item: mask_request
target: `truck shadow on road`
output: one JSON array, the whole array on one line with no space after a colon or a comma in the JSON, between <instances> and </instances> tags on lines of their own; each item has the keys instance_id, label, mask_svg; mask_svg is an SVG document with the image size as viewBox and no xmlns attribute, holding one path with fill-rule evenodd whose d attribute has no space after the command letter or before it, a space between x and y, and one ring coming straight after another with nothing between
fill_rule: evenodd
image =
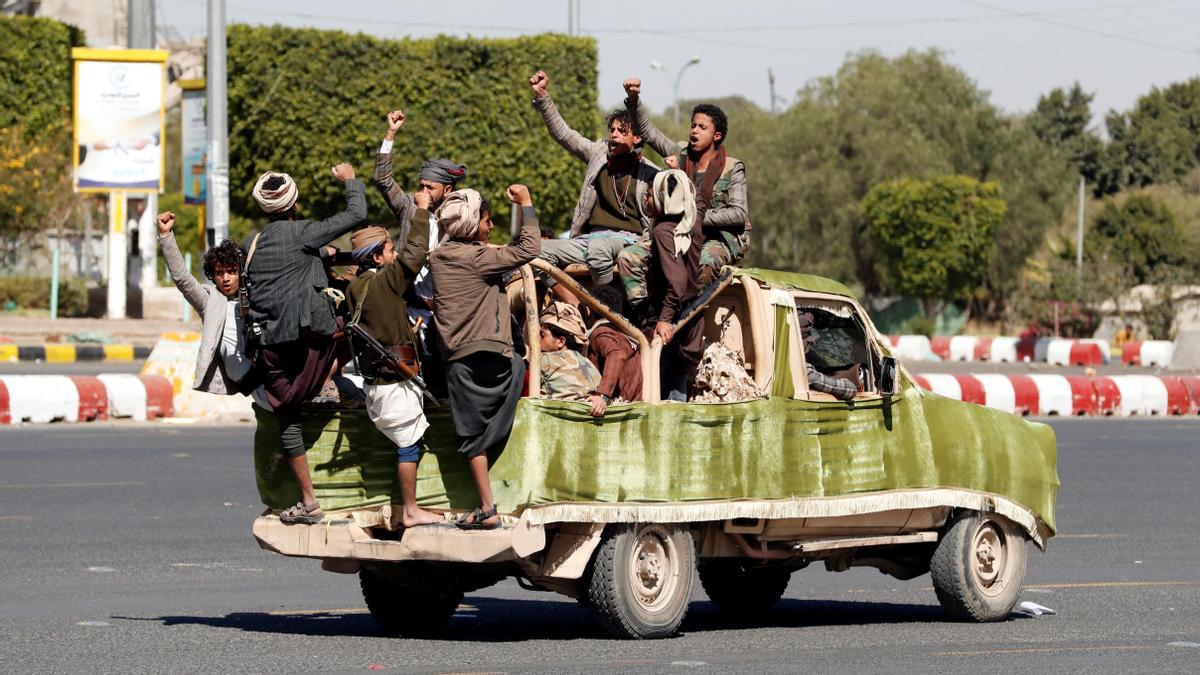
<instances>
[{"instance_id":1,"label":"truck shadow on road","mask_svg":"<svg viewBox=\"0 0 1200 675\"><path fill-rule=\"evenodd\" d=\"M515 642L531 640L604 639L608 637L595 623L589 610L569 601L538 601L468 597L447 625L425 639L488 642ZM682 628L683 635L750 628L796 628L851 625L946 623L952 620L936 605L826 600L812 601L785 599L763 615L750 621L734 621L722 615L711 602L693 602ZM166 626L201 626L258 633L337 637L389 637L365 610L339 610L335 609L286 612L237 612L219 616L178 615L153 617L112 617L119 620L157 621Z\"/></svg>"}]
</instances>

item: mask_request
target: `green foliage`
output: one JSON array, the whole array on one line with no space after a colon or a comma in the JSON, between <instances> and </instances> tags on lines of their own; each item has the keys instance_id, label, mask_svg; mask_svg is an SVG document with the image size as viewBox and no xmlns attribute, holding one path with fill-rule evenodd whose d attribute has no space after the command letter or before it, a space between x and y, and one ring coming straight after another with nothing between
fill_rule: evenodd
<instances>
[{"instance_id":1,"label":"green foliage","mask_svg":"<svg viewBox=\"0 0 1200 675\"><path fill-rule=\"evenodd\" d=\"M49 305L51 280L47 277L13 276L0 276L0 308L6 307L10 302L20 309L34 309L49 310ZM88 296L85 279L71 277L60 277L58 304L58 315L68 317L85 316L88 308Z\"/></svg>"},{"instance_id":2,"label":"green foliage","mask_svg":"<svg viewBox=\"0 0 1200 675\"><path fill-rule=\"evenodd\" d=\"M568 226L585 166L550 140L532 103L527 77L541 68L552 74L552 93L567 121L584 136L599 137L596 74L597 55L594 40L548 34L510 39L384 39L335 31L231 25L228 37L231 211L256 220L262 217L250 194L255 180L265 170L287 171L298 181L302 213L324 217L344 208L344 192L329 170L338 161L351 161L360 177L371 180L375 154L386 128L384 117L389 110L403 108L408 118L396 139L394 166L398 183L415 190L418 165L426 157L446 157L468 165L469 174L464 186L475 188L496 204L498 222L506 222L509 209L502 192L511 182L528 184L542 220L560 230ZM369 213L375 221L392 220L383 200L372 190Z\"/></svg>"},{"instance_id":3,"label":"green foliage","mask_svg":"<svg viewBox=\"0 0 1200 675\"><path fill-rule=\"evenodd\" d=\"M883 289L892 293L944 300L960 299L982 282L984 266L992 245L995 231L1002 221L1007 208L996 184L979 182L967 176L944 176L925 181L906 179L876 185L863 199L862 210L870 238L884 261Z\"/></svg>"},{"instance_id":4,"label":"green foliage","mask_svg":"<svg viewBox=\"0 0 1200 675\"><path fill-rule=\"evenodd\" d=\"M84 35L78 28L48 19L14 16L0 18L0 100L0 128L8 127L20 121L31 138L44 130L69 123L72 100L72 71L71 48L84 45Z\"/></svg>"},{"instance_id":5,"label":"green foliage","mask_svg":"<svg viewBox=\"0 0 1200 675\"><path fill-rule=\"evenodd\" d=\"M1029 122L1036 136L1044 143L1056 150L1078 173L1083 175L1089 184L1095 184L1101 171L1100 160L1103 150L1103 142L1087 129L1092 115L1090 106L1095 94L1084 92L1080 84L1076 81L1069 91L1057 88L1039 98L1036 109L1029 116Z\"/></svg>"},{"instance_id":6,"label":"green foliage","mask_svg":"<svg viewBox=\"0 0 1200 675\"><path fill-rule=\"evenodd\" d=\"M172 211L177 215L174 230L176 241L182 253L192 253L192 273L202 280L200 262L204 251L199 222L200 207L193 205L184 205L181 191L165 192L159 197L159 211ZM243 216L231 213L229 226L230 238L236 241L244 241L249 234L255 230L256 222ZM163 258L158 256L158 275L164 285L171 283Z\"/></svg>"},{"instance_id":7,"label":"green foliage","mask_svg":"<svg viewBox=\"0 0 1200 675\"><path fill-rule=\"evenodd\" d=\"M1150 283L1158 271L1165 267L1181 266L1187 263L1185 240L1172 212L1167 205L1151 196L1142 194L1130 197L1119 205L1109 199L1095 220L1092 235L1085 239L1085 252L1090 264L1107 264L1117 261L1127 267L1130 275L1130 286L1140 283Z\"/></svg>"},{"instance_id":8,"label":"green foliage","mask_svg":"<svg viewBox=\"0 0 1200 675\"><path fill-rule=\"evenodd\" d=\"M1104 152L1104 172L1098 194L1111 194L1126 186L1137 187L1180 180L1200 164L1200 78L1193 78L1185 82L1175 83L1163 89L1153 88L1151 92L1139 98L1133 109L1127 113L1110 112L1105 119L1110 141Z\"/></svg>"}]
</instances>

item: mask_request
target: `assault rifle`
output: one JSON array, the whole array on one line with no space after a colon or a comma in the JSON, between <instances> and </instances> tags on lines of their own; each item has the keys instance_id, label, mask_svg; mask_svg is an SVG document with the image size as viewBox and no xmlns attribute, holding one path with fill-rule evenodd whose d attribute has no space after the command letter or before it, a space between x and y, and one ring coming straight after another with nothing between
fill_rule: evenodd
<instances>
[{"instance_id":1,"label":"assault rifle","mask_svg":"<svg viewBox=\"0 0 1200 675\"><path fill-rule=\"evenodd\" d=\"M372 336L356 322L350 322L345 325L345 330L358 340L379 359L396 372L414 383L426 399L435 404L439 403L435 397L430 393L424 380L416 370L401 360L390 350ZM363 375L363 369L359 363L359 373ZM359 356L355 352L356 362Z\"/></svg>"}]
</instances>

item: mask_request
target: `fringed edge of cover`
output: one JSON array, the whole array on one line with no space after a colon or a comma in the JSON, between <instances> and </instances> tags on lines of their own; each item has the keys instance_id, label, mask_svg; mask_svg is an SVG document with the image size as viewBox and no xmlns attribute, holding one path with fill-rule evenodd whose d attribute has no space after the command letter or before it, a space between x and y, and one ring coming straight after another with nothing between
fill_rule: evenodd
<instances>
[{"instance_id":1,"label":"fringed edge of cover","mask_svg":"<svg viewBox=\"0 0 1200 675\"><path fill-rule=\"evenodd\" d=\"M669 523L715 521L737 518L811 518L859 515L891 510L942 507L952 507L997 513L1022 526L1040 549L1044 550L1050 534L1045 524L1030 510L1003 496L961 489L935 488L934 489L889 491L865 495L767 500L727 500L674 503L623 503L565 502L527 506L521 514L521 519L534 526L560 522L652 522Z\"/></svg>"}]
</instances>

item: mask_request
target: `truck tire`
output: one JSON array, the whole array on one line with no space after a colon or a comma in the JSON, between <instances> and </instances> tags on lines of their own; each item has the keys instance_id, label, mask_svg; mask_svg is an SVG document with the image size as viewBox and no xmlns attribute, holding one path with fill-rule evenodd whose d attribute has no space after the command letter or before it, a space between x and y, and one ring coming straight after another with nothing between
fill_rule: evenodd
<instances>
[{"instance_id":1,"label":"truck tire","mask_svg":"<svg viewBox=\"0 0 1200 675\"><path fill-rule=\"evenodd\" d=\"M755 567L740 559L715 559L700 563L698 571L701 584L707 595L723 614L740 619L746 619L760 615L776 604L783 595L790 580L791 570L777 567Z\"/></svg>"},{"instance_id":2,"label":"truck tire","mask_svg":"<svg viewBox=\"0 0 1200 675\"><path fill-rule=\"evenodd\" d=\"M1008 616L1021 593L1027 558L1025 534L1005 518L992 514L968 512L956 520L939 541L930 562L930 571L934 589L941 605L953 618L976 622L1000 621Z\"/></svg>"},{"instance_id":3,"label":"truck tire","mask_svg":"<svg viewBox=\"0 0 1200 675\"><path fill-rule=\"evenodd\" d=\"M676 634L687 612L695 566L695 552L690 530L682 525L646 523L613 525L606 531L593 559L587 579L587 596L589 605L606 631L615 636L637 639L665 638Z\"/></svg>"},{"instance_id":4,"label":"truck tire","mask_svg":"<svg viewBox=\"0 0 1200 675\"><path fill-rule=\"evenodd\" d=\"M462 600L463 592L454 584L446 584L441 587L419 588L397 584L384 576L363 567L359 572L361 590L369 612L388 634L407 636L428 635L436 632L442 628L454 613Z\"/></svg>"}]
</instances>

